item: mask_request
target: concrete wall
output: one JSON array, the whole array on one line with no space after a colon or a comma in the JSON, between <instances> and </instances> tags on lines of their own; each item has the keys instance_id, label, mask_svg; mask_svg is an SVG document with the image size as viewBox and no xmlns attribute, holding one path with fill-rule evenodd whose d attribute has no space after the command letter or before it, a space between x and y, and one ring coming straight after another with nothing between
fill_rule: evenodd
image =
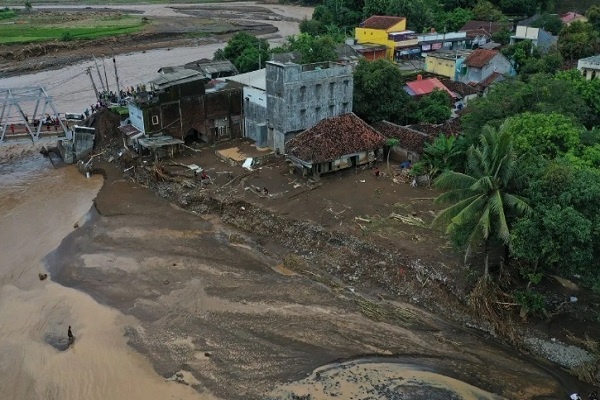
<instances>
[{"instance_id":1,"label":"concrete wall","mask_svg":"<svg viewBox=\"0 0 600 400\"><path fill-rule=\"evenodd\" d=\"M482 68L468 67L466 76L460 75L459 80L464 83L474 82L477 83L481 82L490 76L492 73L497 72L502 74L511 76L514 75L514 70L509 60L501 54L496 54L491 61Z\"/></svg>"},{"instance_id":2,"label":"concrete wall","mask_svg":"<svg viewBox=\"0 0 600 400\"><path fill-rule=\"evenodd\" d=\"M144 114L141 109L135 106L132 102L128 103L128 108L130 117L131 125L138 129L140 131L145 133L144 120Z\"/></svg>"},{"instance_id":3,"label":"concrete wall","mask_svg":"<svg viewBox=\"0 0 600 400\"><path fill-rule=\"evenodd\" d=\"M426 71L447 77L451 79L454 79L456 75L456 60L452 60L444 58L435 57L435 53L426 56L426 61L425 67Z\"/></svg>"},{"instance_id":4,"label":"concrete wall","mask_svg":"<svg viewBox=\"0 0 600 400\"><path fill-rule=\"evenodd\" d=\"M267 131L266 127L267 111L267 96L266 91L249 87L244 87L243 91L244 105L244 122L245 136L255 141L256 146L261 147L265 147L268 145L267 140Z\"/></svg>"},{"instance_id":5,"label":"concrete wall","mask_svg":"<svg viewBox=\"0 0 600 400\"><path fill-rule=\"evenodd\" d=\"M285 143L295 134L313 126L323 119L352 112L353 86L352 66L333 63L312 64L304 65L268 62L266 75L268 146L283 152Z\"/></svg>"},{"instance_id":6,"label":"concrete wall","mask_svg":"<svg viewBox=\"0 0 600 400\"><path fill-rule=\"evenodd\" d=\"M363 28L359 27L355 28L355 38L358 44L368 43L384 45L387 47L386 56L389 60L393 60L395 48L397 43L392 40L389 40L388 33L406 31L406 19L402 20L388 29L377 29Z\"/></svg>"}]
</instances>

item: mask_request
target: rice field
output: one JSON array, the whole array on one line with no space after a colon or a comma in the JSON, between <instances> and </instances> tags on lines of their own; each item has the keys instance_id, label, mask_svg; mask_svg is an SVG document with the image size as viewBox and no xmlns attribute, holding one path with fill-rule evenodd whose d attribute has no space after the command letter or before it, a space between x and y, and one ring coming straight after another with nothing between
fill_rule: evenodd
<instances>
[{"instance_id":1,"label":"rice field","mask_svg":"<svg viewBox=\"0 0 600 400\"><path fill-rule=\"evenodd\" d=\"M23 43L57 40L65 41L87 39L95 39L103 37L135 33L141 31L144 25L140 16L135 16L115 14L111 15L83 14L64 14L52 13L30 14L22 12L6 18L0 17L0 44ZM9 13L0 10L0 15Z\"/></svg>"}]
</instances>

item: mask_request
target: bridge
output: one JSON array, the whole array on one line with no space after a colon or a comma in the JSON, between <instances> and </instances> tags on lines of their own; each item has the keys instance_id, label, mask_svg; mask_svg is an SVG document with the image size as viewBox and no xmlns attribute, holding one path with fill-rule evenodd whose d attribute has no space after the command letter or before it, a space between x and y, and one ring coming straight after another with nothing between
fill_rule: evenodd
<instances>
[{"instance_id":1,"label":"bridge","mask_svg":"<svg viewBox=\"0 0 600 400\"><path fill-rule=\"evenodd\" d=\"M65 139L71 136L65 122L61 119L52 102L52 98L43 87L0 88L0 143L29 140L36 142L43 139Z\"/></svg>"}]
</instances>

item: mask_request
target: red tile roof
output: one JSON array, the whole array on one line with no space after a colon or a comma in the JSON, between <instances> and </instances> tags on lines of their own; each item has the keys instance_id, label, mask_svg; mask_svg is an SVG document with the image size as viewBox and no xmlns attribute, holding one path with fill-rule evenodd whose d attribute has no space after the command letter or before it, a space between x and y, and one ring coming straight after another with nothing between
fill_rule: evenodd
<instances>
[{"instance_id":1,"label":"red tile roof","mask_svg":"<svg viewBox=\"0 0 600 400\"><path fill-rule=\"evenodd\" d=\"M362 28L375 29L379 29L386 30L390 28L394 25L404 20L404 17L389 16L383 16L375 15L370 17L364 21L359 25Z\"/></svg>"},{"instance_id":2,"label":"red tile roof","mask_svg":"<svg viewBox=\"0 0 600 400\"><path fill-rule=\"evenodd\" d=\"M420 79L413 81L407 82L406 84L411 91L417 96L422 95L428 94L432 92L436 89L441 90L445 90L452 97L456 97L453 93L436 78L429 78L427 79Z\"/></svg>"},{"instance_id":3,"label":"red tile roof","mask_svg":"<svg viewBox=\"0 0 600 400\"><path fill-rule=\"evenodd\" d=\"M313 127L297 135L286 144L286 153L308 163L317 164L335 160L347 155L382 148L386 138L354 114L351 113L322 120Z\"/></svg>"},{"instance_id":4,"label":"red tile roof","mask_svg":"<svg viewBox=\"0 0 600 400\"><path fill-rule=\"evenodd\" d=\"M498 54L498 50L477 49L467 57L464 63L470 67L478 68L482 68L489 63L492 58Z\"/></svg>"},{"instance_id":5,"label":"red tile roof","mask_svg":"<svg viewBox=\"0 0 600 400\"><path fill-rule=\"evenodd\" d=\"M375 129L387 138L394 138L399 140L399 147L406 150L415 152L419 154L423 152L424 144L432 140L431 136L425 133L406 127L397 125L387 121L380 121L372 125Z\"/></svg>"}]
</instances>

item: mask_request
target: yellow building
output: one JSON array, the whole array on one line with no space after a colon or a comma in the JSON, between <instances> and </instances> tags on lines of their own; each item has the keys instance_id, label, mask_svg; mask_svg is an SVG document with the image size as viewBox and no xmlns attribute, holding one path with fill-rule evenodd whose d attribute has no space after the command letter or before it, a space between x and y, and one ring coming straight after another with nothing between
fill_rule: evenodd
<instances>
[{"instance_id":1,"label":"yellow building","mask_svg":"<svg viewBox=\"0 0 600 400\"><path fill-rule=\"evenodd\" d=\"M401 49L407 48L418 45L418 40L413 31L406 30L406 18L402 17L388 16L381 16L375 15L362 22L355 30L355 39L358 44L373 44L386 46L386 58L390 60L396 59Z\"/></svg>"},{"instance_id":2,"label":"yellow building","mask_svg":"<svg viewBox=\"0 0 600 400\"><path fill-rule=\"evenodd\" d=\"M428 53L425 60L425 70L429 72L449 78L453 80L456 78L463 61L465 60L472 51L470 50L459 50L455 51L445 50L440 50L430 53Z\"/></svg>"}]
</instances>

